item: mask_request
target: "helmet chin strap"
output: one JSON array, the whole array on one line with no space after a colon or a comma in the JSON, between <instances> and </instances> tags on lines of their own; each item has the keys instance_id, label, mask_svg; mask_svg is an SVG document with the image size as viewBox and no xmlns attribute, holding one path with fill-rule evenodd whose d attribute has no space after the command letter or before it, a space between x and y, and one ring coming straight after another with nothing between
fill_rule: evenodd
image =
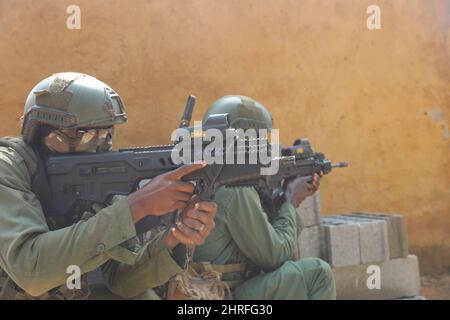
<instances>
[{"instance_id":1,"label":"helmet chin strap","mask_svg":"<svg viewBox=\"0 0 450 320\"><path fill-rule=\"evenodd\" d=\"M69 144L69 153L75 153L76 151L76 144L72 141L70 141Z\"/></svg>"},{"instance_id":2,"label":"helmet chin strap","mask_svg":"<svg viewBox=\"0 0 450 320\"><path fill-rule=\"evenodd\" d=\"M103 142L97 147L96 152L107 152L112 150L112 138L111 134L108 134Z\"/></svg>"}]
</instances>

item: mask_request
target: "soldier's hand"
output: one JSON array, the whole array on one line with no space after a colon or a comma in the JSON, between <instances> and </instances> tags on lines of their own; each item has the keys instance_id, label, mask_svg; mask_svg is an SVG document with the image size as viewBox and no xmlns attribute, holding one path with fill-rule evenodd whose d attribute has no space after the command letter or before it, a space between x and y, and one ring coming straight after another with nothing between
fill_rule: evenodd
<instances>
[{"instance_id":1,"label":"soldier's hand","mask_svg":"<svg viewBox=\"0 0 450 320\"><path fill-rule=\"evenodd\" d=\"M180 221L176 227L171 229L167 239L168 247L171 249L179 243L186 245L200 245L204 244L205 240L216 225L214 221L217 210L217 206L215 202L207 201L201 201L199 202L197 197L193 197L191 204L185 208L181 214L181 218Z\"/></svg>"},{"instance_id":2,"label":"soldier's hand","mask_svg":"<svg viewBox=\"0 0 450 320\"><path fill-rule=\"evenodd\" d=\"M194 191L194 186L192 183L180 181L182 177L190 173L205 167L205 163L191 164L185 165L175 170L158 176L153 179L142 188L135 192L130 194L127 198L131 209L133 222L136 223L146 216L150 215L159 216L185 207L190 199Z\"/></svg>"},{"instance_id":3,"label":"soldier's hand","mask_svg":"<svg viewBox=\"0 0 450 320\"><path fill-rule=\"evenodd\" d=\"M300 204L305 199L313 194L319 189L321 177L324 175L321 171L320 174L315 174L312 178L308 177L300 177L293 180L289 181L285 187L285 192L287 200L295 207L297 208Z\"/></svg>"}]
</instances>

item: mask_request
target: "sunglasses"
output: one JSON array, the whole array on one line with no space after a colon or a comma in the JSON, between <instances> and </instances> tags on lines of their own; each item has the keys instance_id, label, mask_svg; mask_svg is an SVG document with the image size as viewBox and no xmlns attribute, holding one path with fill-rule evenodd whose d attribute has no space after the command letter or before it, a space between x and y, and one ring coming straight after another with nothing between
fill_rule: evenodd
<instances>
[{"instance_id":1,"label":"sunglasses","mask_svg":"<svg viewBox=\"0 0 450 320\"><path fill-rule=\"evenodd\" d=\"M89 143L96 138L100 140L105 139L109 136L112 136L114 133L114 127L108 127L106 128L91 128L69 129L63 129L55 130L55 134L56 132L71 142L77 142L80 144L84 144Z\"/></svg>"},{"instance_id":2,"label":"sunglasses","mask_svg":"<svg viewBox=\"0 0 450 320\"><path fill-rule=\"evenodd\" d=\"M51 132L48 136L48 140L55 150L59 150L74 152L84 152L95 151L97 147L102 146L111 145L111 140L114 134L114 127L108 127L104 128L90 128L68 129L58 129ZM65 146L67 146L67 151Z\"/></svg>"}]
</instances>

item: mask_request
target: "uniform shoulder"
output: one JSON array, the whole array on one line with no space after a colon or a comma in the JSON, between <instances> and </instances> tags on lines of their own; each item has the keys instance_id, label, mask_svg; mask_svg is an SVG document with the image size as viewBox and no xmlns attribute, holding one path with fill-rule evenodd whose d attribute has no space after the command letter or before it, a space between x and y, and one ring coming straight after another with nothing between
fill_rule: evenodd
<instances>
[{"instance_id":1,"label":"uniform shoulder","mask_svg":"<svg viewBox=\"0 0 450 320\"><path fill-rule=\"evenodd\" d=\"M0 176L4 177L2 179L6 184L6 181L10 182L15 181L19 181L27 185L31 184L31 178L27 163L25 159L24 150L31 155L33 151L32 151L31 147L29 147L22 145L18 146L13 143L4 143L4 138L0 138ZM29 150L24 149L29 148Z\"/></svg>"}]
</instances>

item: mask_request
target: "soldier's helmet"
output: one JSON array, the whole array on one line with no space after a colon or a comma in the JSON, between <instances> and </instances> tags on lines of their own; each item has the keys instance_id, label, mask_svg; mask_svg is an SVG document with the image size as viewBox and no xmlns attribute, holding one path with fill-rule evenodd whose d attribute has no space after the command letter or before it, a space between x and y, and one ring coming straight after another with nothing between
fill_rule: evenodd
<instances>
[{"instance_id":1,"label":"soldier's helmet","mask_svg":"<svg viewBox=\"0 0 450 320\"><path fill-rule=\"evenodd\" d=\"M33 88L29 94L25 104L22 120L22 135L25 142L29 143L33 142L36 130L39 126L46 125L58 129L103 128L127 122L124 106L118 94L106 84L91 76L84 74L72 72L64 72L55 74L41 81Z\"/></svg>"},{"instance_id":2,"label":"soldier's helmet","mask_svg":"<svg viewBox=\"0 0 450 320\"><path fill-rule=\"evenodd\" d=\"M272 129L272 117L270 112L261 104L253 99L245 96L235 95L228 95L222 97L214 102L209 108L205 114L203 120L204 123L209 116L219 114L228 114L228 119L231 127L233 128L246 130L251 128L256 129Z\"/></svg>"}]
</instances>

